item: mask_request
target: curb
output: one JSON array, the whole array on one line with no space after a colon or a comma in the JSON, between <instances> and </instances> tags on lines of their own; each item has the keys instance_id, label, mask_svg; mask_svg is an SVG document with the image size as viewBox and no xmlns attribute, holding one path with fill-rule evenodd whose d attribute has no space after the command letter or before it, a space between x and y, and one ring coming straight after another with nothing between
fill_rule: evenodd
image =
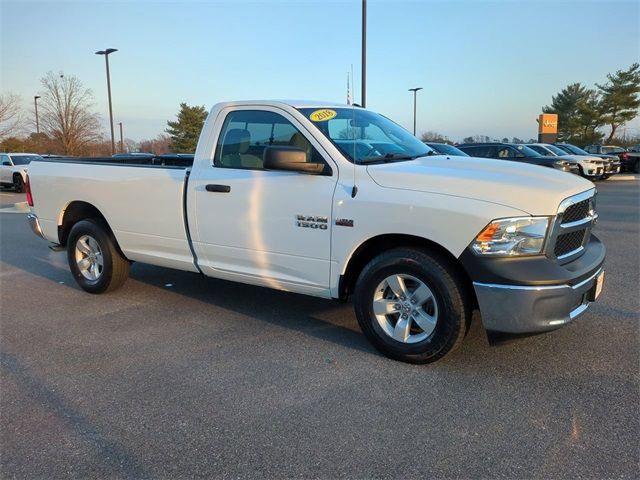
<instances>
[{"instance_id":1,"label":"curb","mask_svg":"<svg viewBox=\"0 0 640 480\"><path fill-rule=\"evenodd\" d=\"M12 213L23 214L30 213L30 208L26 202L19 202L7 207L0 208L0 213Z\"/></svg>"},{"instance_id":2,"label":"curb","mask_svg":"<svg viewBox=\"0 0 640 480\"><path fill-rule=\"evenodd\" d=\"M640 175L636 174L617 174L612 176L606 181L625 181L640 180Z\"/></svg>"}]
</instances>

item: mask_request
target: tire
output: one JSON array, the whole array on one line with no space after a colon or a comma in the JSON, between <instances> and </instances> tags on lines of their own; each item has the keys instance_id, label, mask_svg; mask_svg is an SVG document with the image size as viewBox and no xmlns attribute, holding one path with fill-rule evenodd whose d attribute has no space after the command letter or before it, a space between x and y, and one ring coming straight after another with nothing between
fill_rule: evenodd
<instances>
[{"instance_id":1,"label":"tire","mask_svg":"<svg viewBox=\"0 0 640 480\"><path fill-rule=\"evenodd\" d=\"M122 286L128 277L130 266L130 262L124 258L117 248L114 237L104 223L96 219L81 220L73 226L68 237L67 248L67 256L71 272L79 286L87 292L97 294L112 291Z\"/></svg>"},{"instance_id":2,"label":"tire","mask_svg":"<svg viewBox=\"0 0 640 480\"><path fill-rule=\"evenodd\" d=\"M599 178L602 180L608 180L606 179L610 178L611 175L607 174L608 175L604 175Z\"/></svg>"},{"instance_id":3,"label":"tire","mask_svg":"<svg viewBox=\"0 0 640 480\"><path fill-rule=\"evenodd\" d=\"M18 193L23 193L25 190L24 179L23 181L22 175L17 175L15 176L14 177L14 184L13 182L14 190Z\"/></svg>"},{"instance_id":4,"label":"tire","mask_svg":"<svg viewBox=\"0 0 640 480\"><path fill-rule=\"evenodd\" d=\"M632 171L635 173L640 173L640 160L636 160L633 165Z\"/></svg>"},{"instance_id":5,"label":"tire","mask_svg":"<svg viewBox=\"0 0 640 480\"><path fill-rule=\"evenodd\" d=\"M452 264L446 259L428 252L411 248L398 248L382 254L370 261L357 280L354 299L355 313L362 331L375 348L390 358L406 362L420 364L435 362L454 350L460 345L470 324L472 311L472 304L468 290ZM394 291L398 286L397 276L401 278L406 296L398 296ZM417 297L421 297L417 302L419 306L411 302ZM423 298L428 298L427 303L422 303Z\"/></svg>"}]
</instances>

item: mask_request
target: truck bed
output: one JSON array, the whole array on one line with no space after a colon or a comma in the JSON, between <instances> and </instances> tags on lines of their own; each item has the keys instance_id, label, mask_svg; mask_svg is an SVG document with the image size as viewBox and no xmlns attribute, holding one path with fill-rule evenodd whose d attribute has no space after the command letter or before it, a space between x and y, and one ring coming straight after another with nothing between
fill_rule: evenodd
<instances>
[{"instance_id":1,"label":"truck bed","mask_svg":"<svg viewBox=\"0 0 640 480\"><path fill-rule=\"evenodd\" d=\"M162 259L162 266L197 272L189 245L184 207L187 178L187 167L191 166L193 158L158 156L151 158L95 158L61 158L32 161L29 167L30 185L35 205L46 239L59 244L59 229L66 211L82 202L94 206L106 220L126 257L135 261L148 261L150 256Z\"/></svg>"}]
</instances>

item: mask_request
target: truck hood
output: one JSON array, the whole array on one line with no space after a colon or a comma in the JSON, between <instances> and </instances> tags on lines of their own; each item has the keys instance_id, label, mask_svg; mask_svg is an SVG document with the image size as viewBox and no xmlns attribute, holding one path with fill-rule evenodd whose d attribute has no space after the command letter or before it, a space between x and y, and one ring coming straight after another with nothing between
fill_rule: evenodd
<instances>
[{"instance_id":1,"label":"truck hood","mask_svg":"<svg viewBox=\"0 0 640 480\"><path fill-rule=\"evenodd\" d=\"M382 187L427 192L479 200L511 207L531 215L555 215L561 201L568 197L595 188L593 183L573 174L559 171L551 168L510 161L468 157L453 157L441 155L424 157L409 161L372 165L367 165L367 170L373 181Z\"/></svg>"}]
</instances>

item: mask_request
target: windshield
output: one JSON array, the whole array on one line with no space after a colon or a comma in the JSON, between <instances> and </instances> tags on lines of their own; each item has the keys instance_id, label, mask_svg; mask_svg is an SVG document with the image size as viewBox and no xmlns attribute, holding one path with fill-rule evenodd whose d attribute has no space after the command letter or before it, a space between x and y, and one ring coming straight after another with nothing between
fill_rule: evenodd
<instances>
[{"instance_id":1,"label":"windshield","mask_svg":"<svg viewBox=\"0 0 640 480\"><path fill-rule=\"evenodd\" d=\"M558 147L554 145L545 145L545 148L549 150L555 154L559 156L562 156L567 154L567 152Z\"/></svg>"},{"instance_id":2,"label":"windshield","mask_svg":"<svg viewBox=\"0 0 640 480\"><path fill-rule=\"evenodd\" d=\"M380 114L358 108L328 108L324 109L310 108L299 109L345 156L350 161L359 164L390 161L408 160L427 155L433 150L398 125Z\"/></svg>"},{"instance_id":3,"label":"windshield","mask_svg":"<svg viewBox=\"0 0 640 480\"><path fill-rule=\"evenodd\" d=\"M514 147L517 149L520 154L522 154L526 157L540 157L543 156L536 151L531 148L524 145L515 145Z\"/></svg>"},{"instance_id":4,"label":"windshield","mask_svg":"<svg viewBox=\"0 0 640 480\"><path fill-rule=\"evenodd\" d=\"M11 155L11 159L14 165L28 165L32 160L41 159L41 157L37 155L15 155L17 156Z\"/></svg>"},{"instance_id":5,"label":"windshield","mask_svg":"<svg viewBox=\"0 0 640 480\"><path fill-rule=\"evenodd\" d=\"M445 144L427 144L437 152L441 154L456 156L470 156L458 148L451 145Z\"/></svg>"},{"instance_id":6,"label":"windshield","mask_svg":"<svg viewBox=\"0 0 640 480\"><path fill-rule=\"evenodd\" d=\"M578 155L590 155L589 153L582 149L573 145L569 144L564 144L560 147L567 150L571 153Z\"/></svg>"},{"instance_id":7,"label":"windshield","mask_svg":"<svg viewBox=\"0 0 640 480\"><path fill-rule=\"evenodd\" d=\"M603 154L616 153L621 153L625 151L623 148L619 147L602 147L602 152Z\"/></svg>"}]
</instances>

